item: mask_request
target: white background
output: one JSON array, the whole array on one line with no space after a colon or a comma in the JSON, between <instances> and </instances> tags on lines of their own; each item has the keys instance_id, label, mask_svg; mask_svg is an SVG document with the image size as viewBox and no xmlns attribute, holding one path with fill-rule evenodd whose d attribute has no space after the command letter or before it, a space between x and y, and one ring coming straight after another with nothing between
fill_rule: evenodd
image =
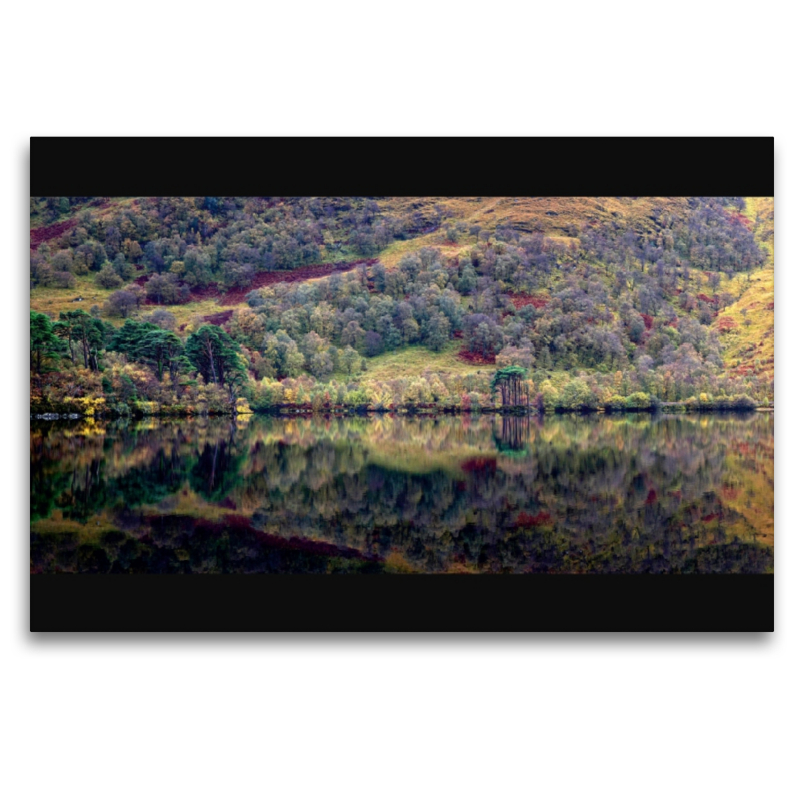
<instances>
[{"instance_id":1,"label":"white background","mask_svg":"<svg viewBox=\"0 0 800 800\"><path fill-rule=\"evenodd\" d=\"M6 5L2 30L2 96L3 352L3 507L0 684L0 790L7 798L392 798L421 797L798 798L798 644L797 527L790 503L796 488L796 342L798 201L797 32L786 3L691 2L491 3L283 3L269 10L266 3L48 2ZM280 637L256 636L46 637L28 633L28 484L26 338L29 135L460 134L538 135L775 135L778 263L777 527L776 634L756 636Z\"/></svg>"}]
</instances>

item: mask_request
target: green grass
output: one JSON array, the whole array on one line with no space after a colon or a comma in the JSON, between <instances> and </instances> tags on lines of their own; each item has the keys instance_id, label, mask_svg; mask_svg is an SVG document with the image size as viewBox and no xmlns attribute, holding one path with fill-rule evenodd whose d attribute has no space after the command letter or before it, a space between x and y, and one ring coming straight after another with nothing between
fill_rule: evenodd
<instances>
[{"instance_id":1,"label":"green grass","mask_svg":"<svg viewBox=\"0 0 800 800\"><path fill-rule=\"evenodd\" d=\"M89 312L92 306L96 305L101 306L105 303L112 290L103 289L95 284L94 273L75 277L76 283L74 288L64 289L38 286L30 290L30 308L35 311L47 314L57 320L60 312L82 310ZM72 302L78 296L84 297L82 302Z\"/></svg>"},{"instance_id":2,"label":"green grass","mask_svg":"<svg viewBox=\"0 0 800 800\"><path fill-rule=\"evenodd\" d=\"M433 372L461 375L482 371L495 372L492 366L480 367L462 362L457 357L462 342L452 341L440 353L435 353L422 346L415 345L367 359L367 371L353 373L359 380L370 379L383 381L400 378L406 378L418 376L427 369ZM346 379L346 375L342 374L336 378Z\"/></svg>"},{"instance_id":3,"label":"green grass","mask_svg":"<svg viewBox=\"0 0 800 800\"><path fill-rule=\"evenodd\" d=\"M220 312L250 307L245 303L234 306L220 306L216 299L212 299L187 303L182 305L162 306L176 318L176 327L187 325L186 331L190 326L193 330L200 317L221 313ZM143 315L150 315L158 306L144 306Z\"/></svg>"},{"instance_id":4,"label":"green grass","mask_svg":"<svg viewBox=\"0 0 800 800\"><path fill-rule=\"evenodd\" d=\"M475 243L474 237L462 236L462 242L454 243L446 241L444 232L440 231L410 239L395 241L379 253L380 262L390 269L397 267L403 256L417 251L424 247L435 247L441 251L445 259L457 256L462 252L469 253Z\"/></svg>"},{"instance_id":5,"label":"green grass","mask_svg":"<svg viewBox=\"0 0 800 800\"><path fill-rule=\"evenodd\" d=\"M30 291L30 309L48 315L57 320L61 312L83 310L88 313L93 306L97 305L102 309L109 296L115 290L101 289L95 282L95 273L76 277L75 288L65 289L38 286ZM161 307L174 315L178 325L191 325L204 316L235 308L248 308L246 304L221 307L215 299L211 299L179 305L165 305ZM139 320L153 313L159 306L146 305L131 314L132 319ZM121 326L126 321L120 317L108 316L101 311L100 317L116 326ZM80 302L73 302L78 295L84 299Z\"/></svg>"}]
</instances>

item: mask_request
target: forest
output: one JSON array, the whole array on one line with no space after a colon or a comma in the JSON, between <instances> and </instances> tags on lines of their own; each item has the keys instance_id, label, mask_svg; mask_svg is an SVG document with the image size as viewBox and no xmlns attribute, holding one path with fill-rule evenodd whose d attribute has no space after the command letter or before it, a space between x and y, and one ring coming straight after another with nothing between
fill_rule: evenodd
<instances>
[{"instance_id":1,"label":"forest","mask_svg":"<svg viewBox=\"0 0 800 800\"><path fill-rule=\"evenodd\" d=\"M233 414L287 411L481 411L514 405L539 411L644 410L677 403L694 410L749 408L772 403L774 373L771 287L772 205L743 198L499 198L490 203L484 198L31 198L30 412L112 416Z\"/></svg>"}]
</instances>

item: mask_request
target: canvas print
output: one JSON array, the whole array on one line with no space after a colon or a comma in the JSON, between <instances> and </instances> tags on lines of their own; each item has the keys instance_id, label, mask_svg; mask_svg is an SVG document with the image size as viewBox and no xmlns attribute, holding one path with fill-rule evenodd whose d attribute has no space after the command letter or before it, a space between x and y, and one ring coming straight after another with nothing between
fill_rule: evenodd
<instances>
[{"instance_id":1,"label":"canvas print","mask_svg":"<svg viewBox=\"0 0 800 800\"><path fill-rule=\"evenodd\" d=\"M772 573L773 569L774 230L772 197L37 197L30 197L30 573L191 574L317 573L494 574Z\"/></svg>"}]
</instances>

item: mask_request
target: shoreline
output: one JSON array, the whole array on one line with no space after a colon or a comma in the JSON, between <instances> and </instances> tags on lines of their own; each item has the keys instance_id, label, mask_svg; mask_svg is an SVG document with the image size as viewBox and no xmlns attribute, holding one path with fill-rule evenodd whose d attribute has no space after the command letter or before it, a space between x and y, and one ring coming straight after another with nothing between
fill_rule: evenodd
<instances>
[{"instance_id":1,"label":"shoreline","mask_svg":"<svg viewBox=\"0 0 800 800\"><path fill-rule=\"evenodd\" d=\"M201 413L140 412L131 414L105 413L31 411L30 421L53 421L91 419L115 420L120 419L139 420L151 418L168 419L244 418L258 416L284 418L309 417L362 417L388 415L406 417L483 416L488 415L523 418L575 415L584 416L621 416L631 414L645 414L653 416L664 414L734 414L774 413L774 406L759 406L755 408L689 408L684 404L664 404L659 407L642 409L554 409L541 412L534 408L494 408L488 407L471 410L440 408L431 409L421 408L372 409L368 408L325 408L317 410L301 406L289 406L268 410L255 410L248 412L221 412L213 411Z\"/></svg>"}]
</instances>

